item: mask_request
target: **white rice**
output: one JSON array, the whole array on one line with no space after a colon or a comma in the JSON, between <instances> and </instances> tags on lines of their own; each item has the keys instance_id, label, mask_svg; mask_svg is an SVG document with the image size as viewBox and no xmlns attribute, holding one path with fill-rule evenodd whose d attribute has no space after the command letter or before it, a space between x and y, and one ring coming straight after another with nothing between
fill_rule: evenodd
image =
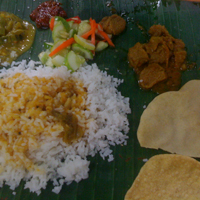
<instances>
[{"instance_id":1,"label":"white rice","mask_svg":"<svg viewBox=\"0 0 200 200\"><path fill-rule=\"evenodd\" d=\"M114 159L110 146L118 144L126 145L127 134L129 130L129 124L127 116L131 111L129 105L129 98L123 97L117 88L123 81L113 77L99 70L96 64L88 65L81 68L78 72L71 73L63 66L55 69L43 66L38 62L31 61L27 64L25 60L21 62L13 62L11 68L0 70L0 76L1 78L13 76L17 73L24 73L30 77L36 76L43 77L57 76L67 80L71 76L82 80L88 90L88 96L86 104L89 108L89 111L85 111L86 118L92 118L90 125L83 138L79 139L79 141L70 145L63 142L61 138L57 138L57 140L45 141L40 148L32 152L30 156L34 160L34 164L37 165L40 170L36 170L28 171L23 168L15 168L6 163L0 152L0 187L2 187L5 182L13 190L19 185L21 180L26 180L25 188L29 188L31 192L36 192L39 196L41 189L45 189L48 181L52 181L54 186L53 192L59 193L64 183L69 184L73 181L79 182L80 180L88 178L90 161L89 163L87 156L93 156L99 152L102 158L111 161ZM1 170L6 164L6 170Z\"/></svg>"}]
</instances>

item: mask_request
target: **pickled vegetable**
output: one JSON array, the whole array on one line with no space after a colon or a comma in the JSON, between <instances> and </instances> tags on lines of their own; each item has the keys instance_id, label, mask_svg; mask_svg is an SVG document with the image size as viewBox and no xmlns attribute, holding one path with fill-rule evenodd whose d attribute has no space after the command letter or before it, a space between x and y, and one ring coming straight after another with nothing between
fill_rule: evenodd
<instances>
[{"instance_id":1,"label":"pickled vegetable","mask_svg":"<svg viewBox=\"0 0 200 200\"><path fill-rule=\"evenodd\" d=\"M69 70L75 71L81 67L86 61L94 59L95 51L97 52L101 51L108 47L109 45L114 47L114 44L112 43L110 35L109 35L103 31L101 26L94 20L91 18L88 20L81 20L78 16L70 18L65 20L64 18L57 16L52 17L49 23L52 34L53 43L45 43L44 46L46 50L42 52L38 55L41 62L47 66L55 67L59 67L63 65L67 66ZM106 41L102 41L103 38Z\"/></svg>"},{"instance_id":2,"label":"pickled vegetable","mask_svg":"<svg viewBox=\"0 0 200 200\"><path fill-rule=\"evenodd\" d=\"M83 47L89 50L95 50L95 45L90 42L90 41L83 38L82 37L75 34L74 37L75 41Z\"/></svg>"}]
</instances>

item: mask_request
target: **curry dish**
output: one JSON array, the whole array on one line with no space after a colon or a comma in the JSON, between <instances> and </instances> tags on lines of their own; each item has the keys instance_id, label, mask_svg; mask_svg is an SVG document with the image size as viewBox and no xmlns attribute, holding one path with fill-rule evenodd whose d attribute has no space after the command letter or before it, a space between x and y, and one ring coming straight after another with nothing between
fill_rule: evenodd
<instances>
[{"instance_id":1,"label":"curry dish","mask_svg":"<svg viewBox=\"0 0 200 200\"><path fill-rule=\"evenodd\" d=\"M21 19L15 15L11 13L1 11L0 14L0 64L4 63L5 62L10 63L23 53L25 52L31 47L34 40L35 34L35 27L31 24L28 22Z\"/></svg>"},{"instance_id":2,"label":"curry dish","mask_svg":"<svg viewBox=\"0 0 200 200\"><path fill-rule=\"evenodd\" d=\"M113 16L107 16L102 19L102 20L98 23L102 26L106 33L115 35L119 35L122 31L123 32L126 26L126 21L120 16L116 14L111 15Z\"/></svg>"},{"instance_id":3,"label":"curry dish","mask_svg":"<svg viewBox=\"0 0 200 200\"><path fill-rule=\"evenodd\" d=\"M150 28L149 33L151 37L148 43L142 44L138 42L134 46L129 49L128 55L128 59L131 67L133 67L138 77L138 82L141 88L145 90L151 90L155 92L160 93L168 91L178 90L180 86L181 82L181 72L187 69L186 63L186 59L187 53L185 50L185 45L183 41L179 39L175 39L175 38L171 36L164 26L158 25L154 25Z\"/></svg>"}]
</instances>

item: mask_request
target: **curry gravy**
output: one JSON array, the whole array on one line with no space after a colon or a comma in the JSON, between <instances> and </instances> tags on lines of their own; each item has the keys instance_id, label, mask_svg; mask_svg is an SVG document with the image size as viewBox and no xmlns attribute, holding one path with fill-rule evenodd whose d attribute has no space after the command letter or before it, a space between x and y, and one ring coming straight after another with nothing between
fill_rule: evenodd
<instances>
[{"instance_id":1,"label":"curry gravy","mask_svg":"<svg viewBox=\"0 0 200 200\"><path fill-rule=\"evenodd\" d=\"M178 90L180 86L181 82L181 72L187 69L186 63L186 59L187 53L185 49L185 45L183 41L179 39L172 37L164 26L158 25L154 25L148 30L151 37L148 43L141 44L139 42L129 49L128 56L129 62L131 67L133 67L138 77L138 82L141 88L145 90L151 90L157 93L162 93L168 91Z\"/></svg>"},{"instance_id":2,"label":"curry gravy","mask_svg":"<svg viewBox=\"0 0 200 200\"><path fill-rule=\"evenodd\" d=\"M31 47L34 40L35 34L35 27L31 24L28 22L21 19L15 15L7 12L1 11L0 14L0 64L4 63L5 62L10 63L16 59L18 57L25 52Z\"/></svg>"}]
</instances>

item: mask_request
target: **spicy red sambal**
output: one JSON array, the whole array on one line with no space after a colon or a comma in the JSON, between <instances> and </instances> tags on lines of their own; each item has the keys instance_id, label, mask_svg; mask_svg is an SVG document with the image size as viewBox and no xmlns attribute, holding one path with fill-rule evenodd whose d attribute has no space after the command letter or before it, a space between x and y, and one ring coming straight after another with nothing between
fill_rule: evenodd
<instances>
[{"instance_id":1,"label":"spicy red sambal","mask_svg":"<svg viewBox=\"0 0 200 200\"><path fill-rule=\"evenodd\" d=\"M64 10L60 5L62 4L51 0L41 3L35 10L34 9L30 15L31 20L35 22L37 27L38 28L45 29L49 28L49 21L52 16L60 16L64 18L67 18L67 14Z\"/></svg>"}]
</instances>

